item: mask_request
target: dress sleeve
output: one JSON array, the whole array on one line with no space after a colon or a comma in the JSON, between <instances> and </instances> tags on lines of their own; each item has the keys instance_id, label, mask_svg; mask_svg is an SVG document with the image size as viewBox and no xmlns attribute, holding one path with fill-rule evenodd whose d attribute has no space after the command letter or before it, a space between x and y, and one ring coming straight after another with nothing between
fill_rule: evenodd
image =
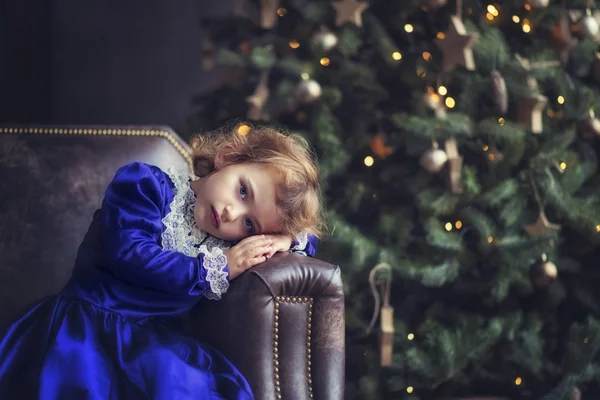
<instances>
[{"instance_id":1,"label":"dress sleeve","mask_svg":"<svg viewBox=\"0 0 600 400\"><path fill-rule=\"evenodd\" d=\"M120 169L108 187L102 206L110 268L113 275L131 284L175 295L203 295L209 298L217 299L229 288L228 279L227 260L220 249L202 249L198 257L189 256L174 250L165 250L160 244L163 228L162 220L167 210L167 203L172 196L168 176L158 168L137 162L125 166Z\"/></svg>"},{"instance_id":2,"label":"dress sleeve","mask_svg":"<svg viewBox=\"0 0 600 400\"><path fill-rule=\"evenodd\" d=\"M316 251L318 247L318 241L317 237L311 234L302 233L296 237L291 247L290 252L298 254L307 255L305 256L315 257Z\"/></svg>"}]
</instances>

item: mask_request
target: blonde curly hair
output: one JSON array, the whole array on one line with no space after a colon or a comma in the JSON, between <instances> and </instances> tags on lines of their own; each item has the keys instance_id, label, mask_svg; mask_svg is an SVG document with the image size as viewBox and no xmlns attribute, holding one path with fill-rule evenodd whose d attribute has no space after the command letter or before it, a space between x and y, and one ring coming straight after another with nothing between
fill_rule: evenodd
<instances>
[{"instance_id":1,"label":"blonde curly hair","mask_svg":"<svg viewBox=\"0 0 600 400\"><path fill-rule=\"evenodd\" d=\"M326 226L323 215L322 200L316 157L305 140L300 135L283 133L273 128L264 127L254 128L246 124L238 124L232 129L224 128L214 132L198 134L191 138L193 154L194 171L198 177L204 177L221 168L231 165L245 163L262 164L276 173L278 184L276 191L276 203L282 222L281 233L296 236L302 232L321 237L325 234Z\"/></svg>"}]
</instances>

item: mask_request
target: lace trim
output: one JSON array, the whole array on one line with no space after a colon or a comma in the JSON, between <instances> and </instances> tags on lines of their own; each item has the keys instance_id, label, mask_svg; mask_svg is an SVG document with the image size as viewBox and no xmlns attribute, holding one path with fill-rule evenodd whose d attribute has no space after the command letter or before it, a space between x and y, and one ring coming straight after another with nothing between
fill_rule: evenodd
<instances>
[{"instance_id":1,"label":"lace trim","mask_svg":"<svg viewBox=\"0 0 600 400\"><path fill-rule=\"evenodd\" d=\"M170 212L162 219L165 229L161 236L162 245L164 249L177 251L191 257L198 257L200 253L204 255L203 266L207 272L206 279L210 285L210 290L203 293L206 298L218 300L229 287L227 267L227 260L222 250L232 247L228 242L208 235L196 226L194 212L196 199L190 183L192 176L187 173L170 168L167 173L174 186L174 197L170 205Z\"/></svg>"},{"instance_id":2,"label":"lace trim","mask_svg":"<svg viewBox=\"0 0 600 400\"><path fill-rule=\"evenodd\" d=\"M305 256L304 250L306 249L308 242L308 234L306 233L300 233L300 234L296 236L295 241L298 243L289 250L291 250L298 253L303 253Z\"/></svg>"},{"instance_id":3,"label":"lace trim","mask_svg":"<svg viewBox=\"0 0 600 400\"><path fill-rule=\"evenodd\" d=\"M207 236L207 234L197 228L194 217L195 197L189 183L191 176L177 171L171 168L167 173L174 185L174 197L170 205L170 212L162 219L165 229L161 236L163 249L174 250L191 257L198 257L200 246Z\"/></svg>"},{"instance_id":4,"label":"lace trim","mask_svg":"<svg viewBox=\"0 0 600 400\"><path fill-rule=\"evenodd\" d=\"M227 259L223 252L223 246L230 246L225 242L219 239L209 236L205 243L200 248L200 252L204 254L204 268L207 270L206 279L210 284L210 291L205 291L204 296L209 299L214 300L219 300L224 293L226 293L229 287L228 272L225 270L227 266Z\"/></svg>"}]
</instances>

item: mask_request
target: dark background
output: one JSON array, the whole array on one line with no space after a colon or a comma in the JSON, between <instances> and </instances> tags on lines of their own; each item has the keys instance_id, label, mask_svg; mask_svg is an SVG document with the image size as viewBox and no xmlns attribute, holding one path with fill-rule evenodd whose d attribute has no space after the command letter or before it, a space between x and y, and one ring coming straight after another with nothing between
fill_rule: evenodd
<instances>
[{"instance_id":1,"label":"dark background","mask_svg":"<svg viewBox=\"0 0 600 400\"><path fill-rule=\"evenodd\" d=\"M77 124L165 124L180 132L186 129L186 120L192 112L192 100L194 96L209 90L228 76L217 70L207 71L202 68L203 34L201 20L229 12L233 0L33 0L0 0L0 114L0 123Z\"/></svg>"}]
</instances>

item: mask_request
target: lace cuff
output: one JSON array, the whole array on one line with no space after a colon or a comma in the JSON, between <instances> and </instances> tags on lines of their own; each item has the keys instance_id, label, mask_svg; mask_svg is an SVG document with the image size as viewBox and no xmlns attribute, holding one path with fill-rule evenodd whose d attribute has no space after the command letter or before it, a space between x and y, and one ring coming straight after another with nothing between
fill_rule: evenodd
<instances>
[{"instance_id":1,"label":"lace cuff","mask_svg":"<svg viewBox=\"0 0 600 400\"><path fill-rule=\"evenodd\" d=\"M222 250L217 247L213 247L210 251L206 245L202 245L200 248L200 253L204 255L203 265L206 271L206 280L210 285L210 291L205 291L204 296L209 299L214 300L219 300L224 293L228 290L229 286L227 266L227 259Z\"/></svg>"},{"instance_id":2,"label":"lace cuff","mask_svg":"<svg viewBox=\"0 0 600 400\"><path fill-rule=\"evenodd\" d=\"M308 234L304 233L299 233L301 234L297 235L290 250L291 251L295 253L306 255L307 254L303 251L306 249L308 242Z\"/></svg>"}]
</instances>

